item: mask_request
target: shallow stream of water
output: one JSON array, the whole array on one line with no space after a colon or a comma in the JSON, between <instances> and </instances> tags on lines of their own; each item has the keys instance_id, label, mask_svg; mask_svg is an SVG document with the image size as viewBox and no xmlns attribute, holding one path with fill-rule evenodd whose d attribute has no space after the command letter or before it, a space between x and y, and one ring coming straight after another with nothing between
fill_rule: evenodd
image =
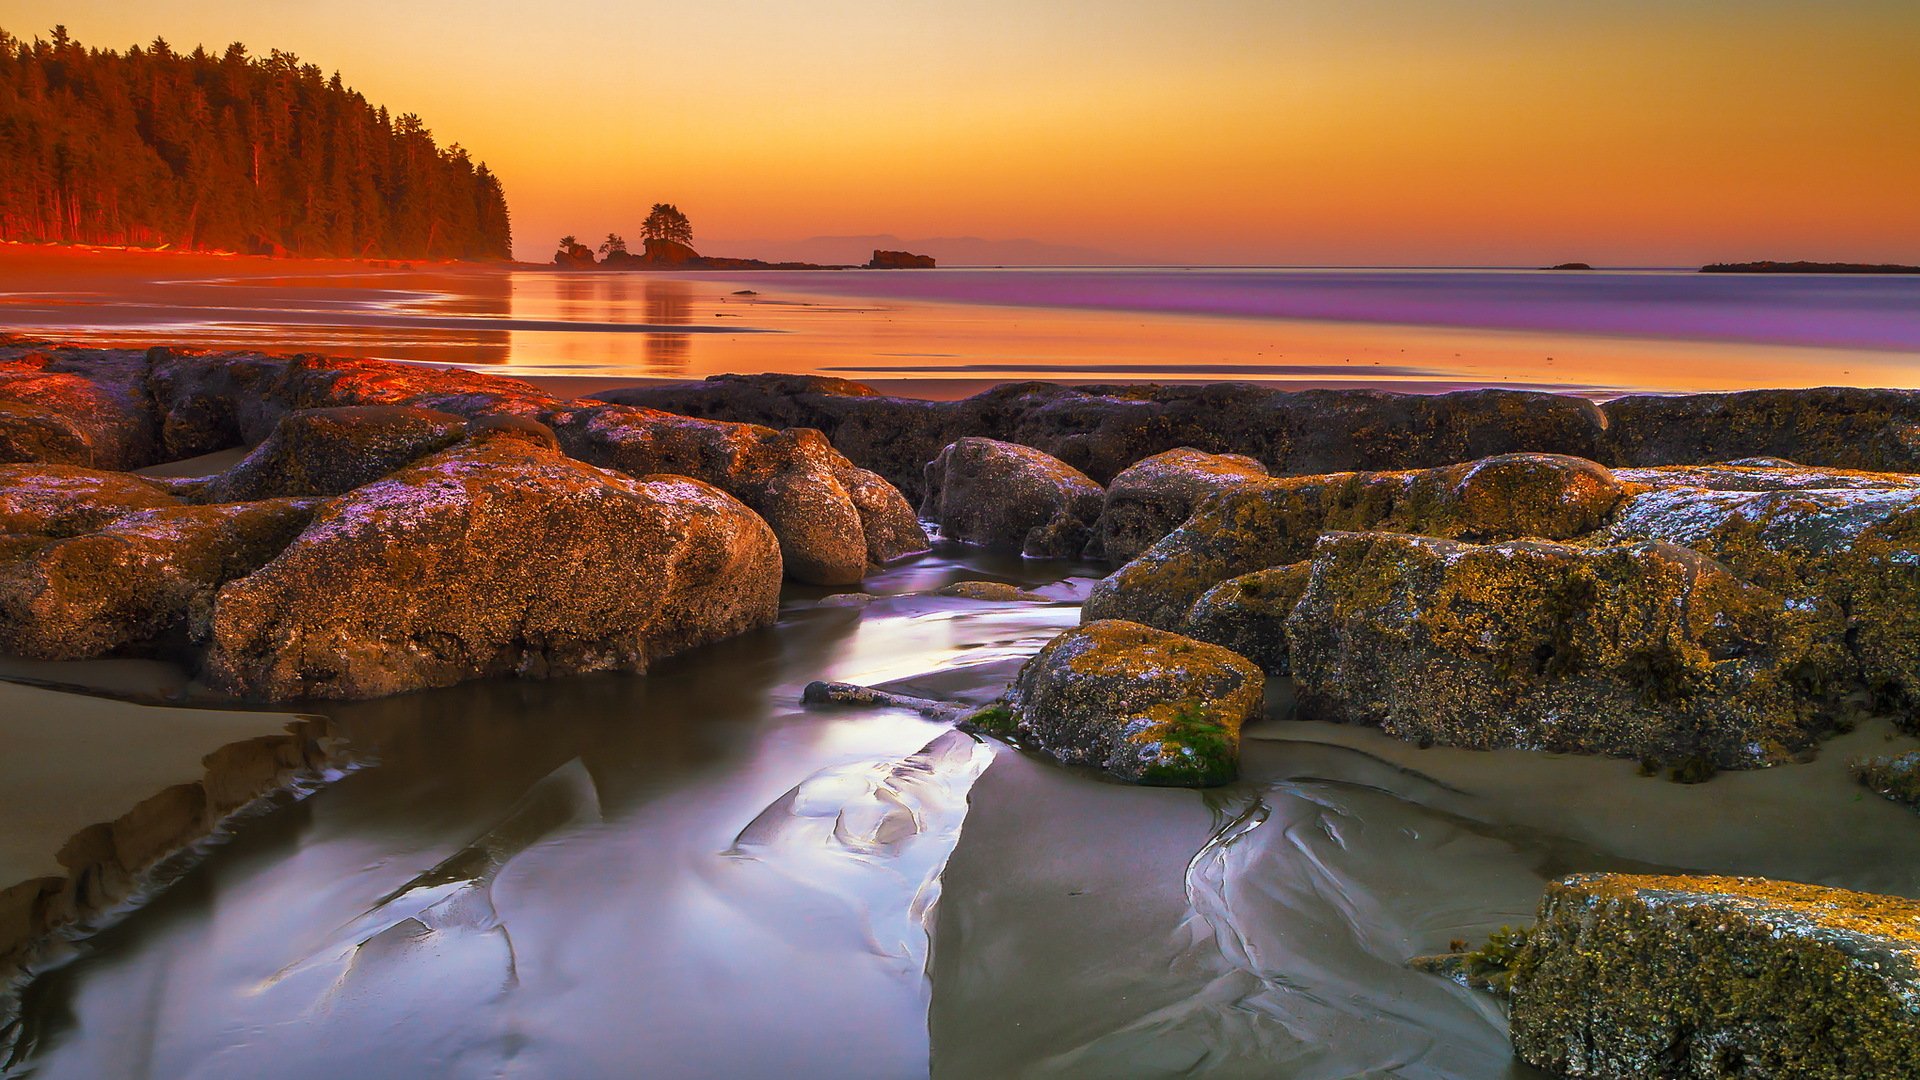
<instances>
[{"instance_id":1,"label":"shallow stream of water","mask_svg":"<svg viewBox=\"0 0 1920 1080\"><path fill-rule=\"evenodd\" d=\"M1920 896L1920 821L1847 780L1846 757L1916 744L1872 723L1826 747L1814 762L1685 786L1637 777L1633 763L1514 752L1425 751L1370 731L1288 720L1284 686L1248 737L1241 782L1208 792L1131 788L1043 762L897 710L803 709L799 690L815 678L881 683L974 702L994 697L1022 658L1076 619L1091 569L947 551L870 578L868 605L820 604L820 590L791 589L780 624L630 677L483 683L330 709L372 765L242 828L169 890L30 988L18 1076L47 1077L724 1077L1289 1076L1519 1077L1495 1002L1404 966L1405 959L1528 917L1546 879L1577 870L1662 868L1754 873ZM1057 604L991 604L925 595L950 581L984 576L1042 588Z\"/></svg>"}]
</instances>

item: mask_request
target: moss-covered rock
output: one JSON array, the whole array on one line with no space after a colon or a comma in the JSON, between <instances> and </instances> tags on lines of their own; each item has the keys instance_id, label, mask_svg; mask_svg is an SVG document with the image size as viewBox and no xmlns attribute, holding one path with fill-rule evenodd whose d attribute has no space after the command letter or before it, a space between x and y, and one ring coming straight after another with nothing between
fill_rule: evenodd
<instances>
[{"instance_id":1,"label":"moss-covered rock","mask_svg":"<svg viewBox=\"0 0 1920 1080\"><path fill-rule=\"evenodd\" d=\"M0 534L64 537L93 531L124 515L142 510L176 505L180 502L168 485L131 474L60 464L0 464Z\"/></svg>"},{"instance_id":2,"label":"moss-covered rock","mask_svg":"<svg viewBox=\"0 0 1920 1080\"><path fill-rule=\"evenodd\" d=\"M1880 488L1736 491L1681 488L1647 491L1626 501L1607 535L1615 539L1652 539L1685 545L1713 556L1739 574L1801 606L1836 605L1847 615L1847 642L1854 656L1857 676L1883 707L1896 711L1905 725L1920 728L1920 489Z\"/></svg>"},{"instance_id":3,"label":"moss-covered rock","mask_svg":"<svg viewBox=\"0 0 1920 1080\"><path fill-rule=\"evenodd\" d=\"M1407 740L1473 748L1513 747L1673 761L1700 757L1720 767L1753 767L1783 760L1827 731L1848 675L1840 612L1831 605L1797 605L1740 578L1706 556L1670 544L1644 543L1597 547L1524 540L1482 546L1404 534L1328 534L1316 548L1307 589L1288 620L1289 653L1303 717L1376 725Z\"/></svg>"},{"instance_id":4,"label":"moss-covered rock","mask_svg":"<svg viewBox=\"0 0 1920 1080\"><path fill-rule=\"evenodd\" d=\"M132 646L186 645L200 637L218 589L268 563L292 541L313 515L317 500L276 499L257 502L203 506L166 506L120 515L98 530L17 549L0 567L0 653L57 660L101 657Z\"/></svg>"},{"instance_id":5,"label":"moss-covered rock","mask_svg":"<svg viewBox=\"0 0 1920 1080\"><path fill-rule=\"evenodd\" d=\"M1759 456L1776 457L1810 465L1897 472L1920 472L1920 391L1829 387L1825 388L1674 395L1635 395L1614 399L1602 407L1607 420L1606 437L1620 465L1648 465L1720 461Z\"/></svg>"},{"instance_id":6,"label":"moss-covered rock","mask_svg":"<svg viewBox=\"0 0 1920 1080\"><path fill-rule=\"evenodd\" d=\"M1565 540L1603 527L1625 490L1606 468L1588 460L1545 454L1514 454L1416 472L1374 472L1279 478L1249 484L1206 498L1183 525L1095 587L1085 609L1086 619L1123 618L1166 629L1178 629L1201 594L1230 577L1307 559L1321 533L1338 530L1386 530L1474 540L1531 537Z\"/></svg>"},{"instance_id":7,"label":"moss-covered rock","mask_svg":"<svg viewBox=\"0 0 1920 1080\"><path fill-rule=\"evenodd\" d=\"M270 563L219 590L211 617L208 681L237 694L258 699L370 697L496 675L540 677L608 670L644 670L652 661L774 621L781 573L779 547L765 521L716 488L681 477L631 478L513 439L466 442L335 499Z\"/></svg>"},{"instance_id":8,"label":"moss-covered rock","mask_svg":"<svg viewBox=\"0 0 1920 1080\"><path fill-rule=\"evenodd\" d=\"M955 598L994 602L1050 603L1052 598L1008 583L980 580L968 580L949 584L936 590L936 595Z\"/></svg>"},{"instance_id":9,"label":"moss-covered rock","mask_svg":"<svg viewBox=\"0 0 1920 1080\"><path fill-rule=\"evenodd\" d=\"M1128 562L1183 523L1204 496L1269 478L1266 467L1254 459L1238 454L1211 454L1185 446L1148 457L1119 472L1107 486L1103 508L1089 554L1106 559L1116 565Z\"/></svg>"},{"instance_id":10,"label":"moss-covered rock","mask_svg":"<svg viewBox=\"0 0 1920 1080\"><path fill-rule=\"evenodd\" d=\"M1077 557L1087 545L1102 507L1103 490L1078 470L1029 447L982 438L964 438L946 447L926 468L927 496L919 515L938 524L943 536L971 544L1016 550L1031 558Z\"/></svg>"},{"instance_id":11,"label":"moss-covered rock","mask_svg":"<svg viewBox=\"0 0 1920 1080\"><path fill-rule=\"evenodd\" d=\"M1270 568L1231 578L1202 594L1190 610L1183 630L1193 638L1222 646L1251 659L1270 675L1290 674L1285 622L1307 587L1311 562L1304 561L1287 566Z\"/></svg>"},{"instance_id":12,"label":"moss-covered rock","mask_svg":"<svg viewBox=\"0 0 1920 1080\"><path fill-rule=\"evenodd\" d=\"M450 446L464 437L468 425L462 418L438 411L402 406L351 406L297 411L284 417L269 436L240 462L201 484L194 498L202 502L234 502L286 496L335 496L383 477L426 455Z\"/></svg>"},{"instance_id":13,"label":"moss-covered rock","mask_svg":"<svg viewBox=\"0 0 1920 1080\"><path fill-rule=\"evenodd\" d=\"M1860 759L1850 763L1850 770L1861 784L1889 799L1899 802L1920 810L1920 750L1894 756L1882 756Z\"/></svg>"},{"instance_id":14,"label":"moss-covered rock","mask_svg":"<svg viewBox=\"0 0 1920 1080\"><path fill-rule=\"evenodd\" d=\"M1535 924L1511 965L1511 1034L1519 1058L1558 1075L1596 1078L1683 1077L1790 1077L1796 1080L1853 1080L1920 1077L1920 901L1808 885L1744 878L1598 874L1572 877L1548 886Z\"/></svg>"},{"instance_id":15,"label":"moss-covered rock","mask_svg":"<svg viewBox=\"0 0 1920 1080\"><path fill-rule=\"evenodd\" d=\"M1108 620L1079 627L1055 638L1021 668L1006 701L1009 714L978 717L974 727L1010 736L1065 763L1090 765L1129 782L1165 786L1208 786L1229 782L1237 773L1241 726L1258 715L1262 705L1264 678L1259 668L1243 657L1219 647L1132 623Z\"/></svg>"}]
</instances>

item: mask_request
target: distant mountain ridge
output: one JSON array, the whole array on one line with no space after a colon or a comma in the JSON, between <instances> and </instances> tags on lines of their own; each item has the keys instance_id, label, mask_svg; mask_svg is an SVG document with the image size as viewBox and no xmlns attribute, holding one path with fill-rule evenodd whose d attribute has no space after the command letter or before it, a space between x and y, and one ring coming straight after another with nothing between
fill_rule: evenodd
<instances>
[{"instance_id":1,"label":"distant mountain ridge","mask_svg":"<svg viewBox=\"0 0 1920 1080\"><path fill-rule=\"evenodd\" d=\"M894 234L818 236L786 241L752 239L713 241L714 248L754 252L755 256L769 261L841 264L866 262L874 250L902 250L931 255L942 266L1023 266L1126 265L1135 261L1110 251L1020 238L996 240L970 236L956 237L904 238Z\"/></svg>"}]
</instances>

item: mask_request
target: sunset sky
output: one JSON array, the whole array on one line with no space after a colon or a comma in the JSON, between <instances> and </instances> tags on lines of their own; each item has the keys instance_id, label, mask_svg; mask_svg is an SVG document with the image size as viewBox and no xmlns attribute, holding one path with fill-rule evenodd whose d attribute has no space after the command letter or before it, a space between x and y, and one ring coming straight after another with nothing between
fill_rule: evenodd
<instances>
[{"instance_id":1,"label":"sunset sky","mask_svg":"<svg viewBox=\"0 0 1920 1080\"><path fill-rule=\"evenodd\" d=\"M0 26L28 38L63 22L86 45L122 48L163 35L179 50L243 41L258 54L277 46L342 75L377 103L420 114L442 142L460 141L505 180L520 257L546 259L558 234L636 233L649 202L673 200L692 217L704 251L753 256L743 245L829 234L1016 237L1088 247L1147 262L1472 265L1580 260L1609 265L1683 265L1718 259L1799 258L1920 262L1920 3L1741 0L1312 0L1257 2L729 2L528 5L520 2L177 0L164 4L0 1Z\"/></svg>"}]
</instances>

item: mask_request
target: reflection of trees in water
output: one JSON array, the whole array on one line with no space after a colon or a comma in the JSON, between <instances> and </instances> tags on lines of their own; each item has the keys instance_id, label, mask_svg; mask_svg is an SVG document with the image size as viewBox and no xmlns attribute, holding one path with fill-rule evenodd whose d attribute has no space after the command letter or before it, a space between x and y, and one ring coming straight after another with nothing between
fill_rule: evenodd
<instances>
[{"instance_id":1,"label":"reflection of trees in water","mask_svg":"<svg viewBox=\"0 0 1920 1080\"><path fill-rule=\"evenodd\" d=\"M645 281L644 297L647 323L657 325L688 325L692 322L693 306L692 288L688 282L669 279L650 278ZM644 335L646 364L650 372L669 374L683 374L689 366L692 334L655 332Z\"/></svg>"}]
</instances>

